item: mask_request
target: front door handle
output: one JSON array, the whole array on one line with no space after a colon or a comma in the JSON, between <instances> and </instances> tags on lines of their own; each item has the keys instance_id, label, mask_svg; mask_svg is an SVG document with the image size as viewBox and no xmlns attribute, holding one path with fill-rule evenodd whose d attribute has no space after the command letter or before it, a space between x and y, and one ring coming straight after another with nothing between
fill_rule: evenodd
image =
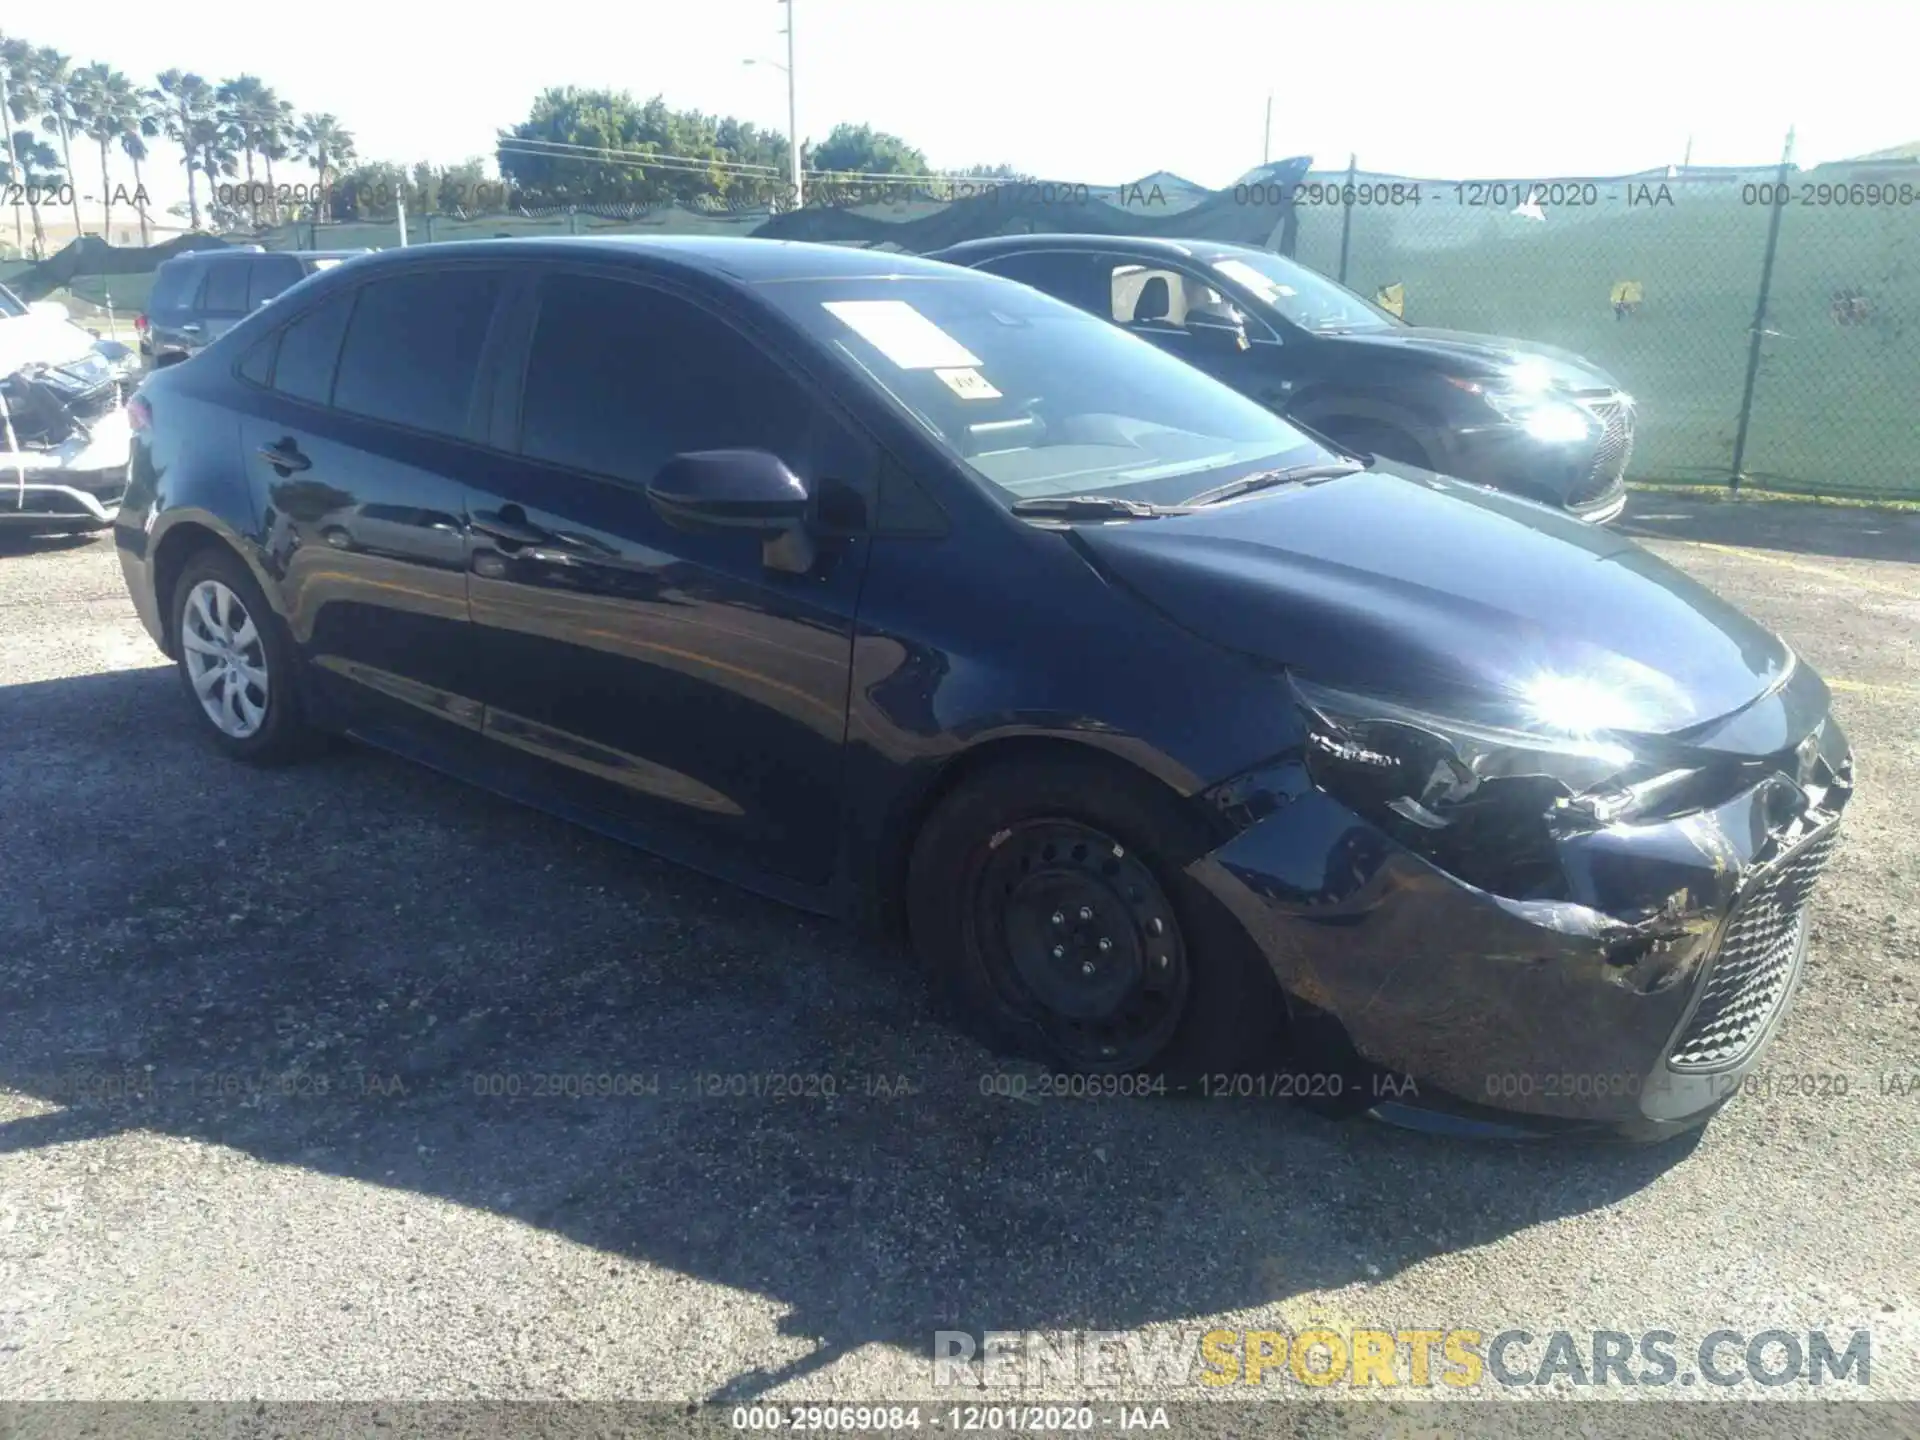
<instances>
[{"instance_id":1,"label":"front door handle","mask_svg":"<svg viewBox=\"0 0 1920 1440\"><path fill-rule=\"evenodd\" d=\"M511 505L500 511L477 511L470 516L471 528L503 544L516 547L549 543L553 538L550 532L529 523L518 506Z\"/></svg>"},{"instance_id":2,"label":"front door handle","mask_svg":"<svg viewBox=\"0 0 1920 1440\"><path fill-rule=\"evenodd\" d=\"M288 436L276 444L260 446L256 454L282 475L310 469L311 461L299 449L296 442Z\"/></svg>"}]
</instances>

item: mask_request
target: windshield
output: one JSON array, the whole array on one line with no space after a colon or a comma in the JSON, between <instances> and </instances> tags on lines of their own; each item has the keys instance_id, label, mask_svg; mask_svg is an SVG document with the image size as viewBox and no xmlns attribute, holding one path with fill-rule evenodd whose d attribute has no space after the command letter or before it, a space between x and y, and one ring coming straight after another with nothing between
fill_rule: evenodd
<instances>
[{"instance_id":1,"label":"windshield","mask_svg":"<svg viewBox=\"0 0 1920 1440\"><path fill-rule=\"evenodd\" d=\"M1015 284L981 274L951 278L846 278L766 282L759 292L828 346L1006 501L1099 494L1160 504L1178 503L1246 470L1329 460L1329 453L1266 409L1104 320Z\"/></svg>"},{"instance_id":2,"label":"windshield","mask_svg":"<svg viewBox=\"0 0 1920 1440\"><path fill-rule=\"evenodd\" d=\"M0 286L0 317L17 317L27 313L27 307L9 290L4 286Z\"/></svg>"},{"instance_id":3,"label":"windshield","mask_svg":"<svg viewBox=\"0 0 1920 1440\"><path fill-rule=\"evenodd\" d=\"M1278 255L1254 250L1211 261L1212 270L1250 291L1259 300L1293 324L1316 333L1388 329L1403 322L1327 277Z\"/></svg>"}]
</instances>

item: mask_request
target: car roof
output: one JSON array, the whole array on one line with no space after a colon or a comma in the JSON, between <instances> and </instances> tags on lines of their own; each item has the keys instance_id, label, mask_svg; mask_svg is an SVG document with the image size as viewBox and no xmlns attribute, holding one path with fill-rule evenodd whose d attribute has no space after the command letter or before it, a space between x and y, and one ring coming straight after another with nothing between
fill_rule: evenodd
<instances>
[{"instance_id":1,"label":"car roof","mask_svg":"<svg viewBox=\"0 0 1920 1440\"><path fill-rule=\"evenodd\" d=\"M241 246L188 251L171 257L162 262L163 266L191 262L231 259L235 260L282 256L298 259L344 259L374 252L366 248L295 250L271 250L261 246Z\"/></svg>"},{"instance_id":2,"label":"car roof","mask_svg":"<svg viewBox=\"0 0 1920 1440\"><path fill-rule=\"evenodd\" d=\"M1145 259L1191 259L1210 260L1245 253L1269 254L1255 247L1214 240L1071 233L1050 233L1000 236L963 241L934 253L935 257L953 263L970 263L999 254L1053 250L1070 251L1093 249Z\"/></svg>"},{"instance_id":3,"label":"car roof","mask_svg":"<svg viewBox=\"0 0 1920 1440\"><path fill-rule=\"evenodd\" d=\"M363 277L372 270L496 258L524 261L541 257L630 264L647 269L707 274L739 287L770 281L821 278L954 277L953 267L926 258L901 253L819 243L739 237L666 236L556 236L446 242L370 253L356 258L352 272Z\"/></svg>"}]
</instances>

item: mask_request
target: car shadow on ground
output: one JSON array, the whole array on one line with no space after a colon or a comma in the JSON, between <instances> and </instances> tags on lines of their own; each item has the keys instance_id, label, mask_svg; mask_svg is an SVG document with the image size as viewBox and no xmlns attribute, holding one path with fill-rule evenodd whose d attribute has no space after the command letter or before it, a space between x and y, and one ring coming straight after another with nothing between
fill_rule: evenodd
<instances>
[{"instance_id":1,"label":"car shadow on ground","mask_svg":"<svg viewBox=\"0 0 1920 1440\"><path fill-rule=\"evenodd\" d=\"M1770 500L1728 500L1718 491L1712 499L1665 491L1635 491L1616 528L1636 538L1658 538L1831 557L1920 563L1920 512Z\"/></svg>"},{"instance_id":2,"label":"car shadow on ground","mask_svg":"<svg viewBox=\"0 0 1920 1440\"><path fill-rule=\"evenodd\" d=\"M0 1151L20 1151L138 1128L185 1137L320 1174L410 1190L541 1226L599 1251L765 1297L788 1309L782 1331L814 1346L786 1367L737 1375L716 1398L745 1399L875 1341L930 1356L935 1330L1123 1329L1240 1309L1380 1277L1568 1215L1601 1209L1650 1184L1692 1149L1474 1144L1313 1117L1282 1103L1012 1098L1004 1077L1037 1072L1000 1063L932 1015L927 984L894 949L672 867L398 761L350 747L290 770L253 770L217 759L198 739L171 670L155 669L0 688L0 724L19 763L0 770L0 865L12 901L0 916L0 975L9 995L0 1082L50 1107L0 1126Z\"/></svg>"}]
</instances>

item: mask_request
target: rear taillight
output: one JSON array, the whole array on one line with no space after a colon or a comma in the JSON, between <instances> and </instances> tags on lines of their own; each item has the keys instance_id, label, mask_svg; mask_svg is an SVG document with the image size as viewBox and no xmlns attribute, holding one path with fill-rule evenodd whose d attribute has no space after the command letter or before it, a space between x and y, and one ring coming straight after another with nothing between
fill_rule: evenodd
<instances>
[{"instance_id":1,"label":"rear taillight","mask_svg":"<svg viewBox=\"0 0 1920 1440\"><path fill-rule=\"evenodd\" d=\"M151 409L149 404L142 396L136 395L127 401L125 408L131 430L137 433L149 430L151 423Z\"/></svg>"},{"instance_id":2,"label":"rear taillight","mask_svg":"<svg viewBox=\"0 0 1920 1440\"><path fill-rule=\"evenodd\" d=\"M148 317L143 313L136 315L134 322L134 326L137 332L145 332L149 327Z\"/></svg>"}]
</instances>

